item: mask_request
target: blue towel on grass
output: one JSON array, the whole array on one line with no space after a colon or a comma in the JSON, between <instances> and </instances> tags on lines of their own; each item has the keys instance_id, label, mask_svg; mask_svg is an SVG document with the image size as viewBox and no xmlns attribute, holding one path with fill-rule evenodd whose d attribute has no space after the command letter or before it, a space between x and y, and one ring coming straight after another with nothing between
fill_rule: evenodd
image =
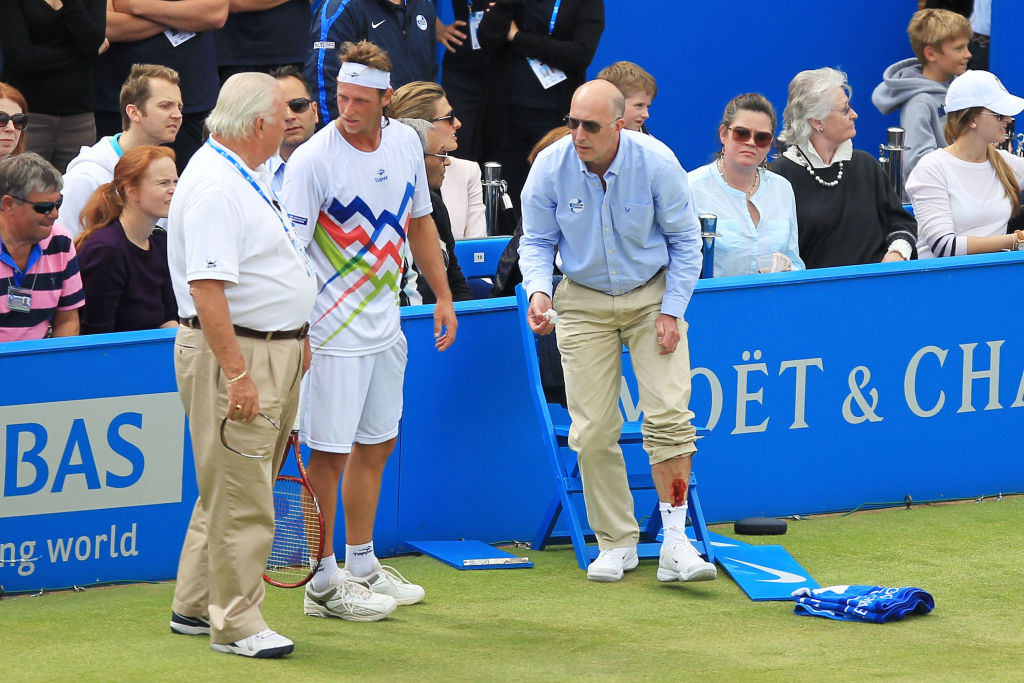
<instances>
[{"instance_id":1,"label":"blue towel on grass","mask_svg":"<svg viewBox=\"0 0 1024 683\"><path fill-rule=\"evenodd\" d=\"M931 595L920 588L912 587L893 588L865 585L840 585L813 589L801 588L791 593L797 604L794 610L797 615L818 616L837 620L862 621L877 623L901 620L908 614L928 614L934 607L934 601Z\"/></svg>"}]
</instances>

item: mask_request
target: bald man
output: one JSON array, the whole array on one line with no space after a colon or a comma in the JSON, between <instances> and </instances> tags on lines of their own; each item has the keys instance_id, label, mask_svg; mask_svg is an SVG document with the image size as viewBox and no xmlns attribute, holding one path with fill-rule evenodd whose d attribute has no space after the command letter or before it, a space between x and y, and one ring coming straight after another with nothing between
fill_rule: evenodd
<instances>
[{"instance_id":1,"label":"bald man","mask_svg":"<svg viewBox=\"0 0 1024 683\"><path fill-rule=\"evenodd\" d=\"M686 175L670 149L647 135L624 129L624 98L617 88L605 80L587 82L575 91L566 124L572 133L542 151L532 166L522 194L523 234L518 253L529 300L528 322L536 334L556 332L565 378L569 413L573 421L568 444L578 453L589 522L597 537L600 553L588 569L588 580L616 581L639 564L636 549L639 533L619 442L622 420L618 407L621 345L629 347L640 393L644 441L660 503L665 532L657 576L660 581L695 581L716 579L716 566L704 561L685 536L687 494L695 437L689 409L690 371L684 314L701 269L701 240ZM565 276L552 295L552 265L557 248Z\"/></svg>"}]
</instances>

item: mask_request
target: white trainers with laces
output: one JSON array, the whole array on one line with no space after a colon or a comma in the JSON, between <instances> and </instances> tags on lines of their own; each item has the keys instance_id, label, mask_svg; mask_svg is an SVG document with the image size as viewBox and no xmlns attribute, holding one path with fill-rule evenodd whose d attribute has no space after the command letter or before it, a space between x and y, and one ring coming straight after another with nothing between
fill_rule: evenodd
<instances>
[{"instance_id":1,"label":"white trainers with laces","mask_svg":"<svg viewBox=\"0 0 1024 683\"><path fill-rule=\"evenodd\" d=\"M624 571L631 571L638 566L638 557L635 545L624 548L615 548L602 550L597 557L589 566L587 572L587 578L592 581L611 582L620 580L623 576Z\"/></svg>"},{"instance_id":2,"label":"white trainers with laces","mask_svg":"<svg viewBox=\"0 0 1024 683\"><path fill-rule=\"evenodd\" d=\"M659 581L667 582L672 581L708 581L717 579L717 569L715 565L704 560L693 545L688 541L664 542L661 547L657 577Z\"/></svg>"},{"instance_id":3,"label":"white trainers with laces","mask_svg":"<svg viewBox=\"0 0 1024 683\"><path fill-rule=\"evenodd\" d=\"M294 648L294 642L270 629L264 629L256 634L232 643L211 643L211 649L218 652L231 653L249 657L262 658L272 658L284 656L292 652Z\"/></svg>"},{"instance_id":4,"label":"white trainers with laces","mask_svg":"<svg viewBox=\"0 0 1024 683\"><path fill-rule=\"evenodd\" d=\"M322 617L333 617L353 621L376 621L384 618L394 611L397 605L395 599L389 595L375 593L369 586L365 579L357 579L344 569L338 569L332 576L328 588L321 592L315 591L311 582L306 584L304 604L304 613L309 616Z\"/></svg>"},{"instance_id":5,"label":"white trainers with laces","mask_svg":"<svg viewBox=\"0 0 1024 683\"><path fill-rule=\"evenodd\" d=\"M399 572L392 567L375 562L375 570L373 574L364 578L372 591L377 594L392 596L398 605L410 605L420 602L425 596L425 591L421 586L410 582Z\"/></svg>"}]
</instances>

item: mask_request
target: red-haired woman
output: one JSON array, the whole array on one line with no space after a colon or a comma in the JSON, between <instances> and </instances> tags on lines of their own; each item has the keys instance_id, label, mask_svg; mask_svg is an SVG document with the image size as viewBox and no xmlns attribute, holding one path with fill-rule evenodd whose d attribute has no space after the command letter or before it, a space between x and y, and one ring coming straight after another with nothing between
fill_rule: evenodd
<instances>
[{"instance_id":1,"label":"red-haired woman","mask_svg":"<svg viewBox=\"0 0 1024 683\"><path fill-rule=\"evenodd\" d=\"M0 159L24 152L26 143L24 132L28 125L27 106L26 101L22 93L12 86L6 83L0 82Z\"/></svg>"},{"instance_id":2,"label":"red-haired woman","mask_svg":"<svg viewBox=\"0 0 1024 683\"><path fill-rule=\"evenodd\" d=\"M100 186L83 209L81 223L84 229L75 241L86 298L81 323L82 334L138 330L177 326L177 311L167 263L166 232L154 229L158 219L166 217L177 180L174 152L169 148L156 146L141 146L125 152L115 168L113 181Z\"/></svg>"}]
</instances>

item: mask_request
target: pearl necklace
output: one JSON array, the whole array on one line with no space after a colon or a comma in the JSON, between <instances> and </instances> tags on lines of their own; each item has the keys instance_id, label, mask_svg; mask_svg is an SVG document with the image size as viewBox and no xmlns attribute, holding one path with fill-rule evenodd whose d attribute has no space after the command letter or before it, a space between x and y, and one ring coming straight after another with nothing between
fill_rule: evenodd
<instances>
[{"instance_id":1,"label":"pearl necklace","mask_svg":"<svg viewBox=\"0 0 1024 683\"><path fill-rule=\"evenodd\" d=\"M749 191L745 191L739 188L735 188L725 177L722 157L719 157L716 162L716 167L726 185L745 192L746 198L749 201L756 192L760 184L760 172L755 168L755 176L753 184Z\"/></svg>"},{"instance_id":2,"label":"pearl necklace","mask_svg":"<svg viewBox=\"0 0 1024 683\"><path fill-rule=\"evenodd\" d=\"M829 187L829 188L837 186L843 177L844 169L844 162L840 160L838 174L835 180L831 181L826 181L816 174L809 159L802 151L799 147L795 146L795 148L800 155L808 163L805 167L808 172L817 183L825 187Z\"/></svg>"}]
</instances>

